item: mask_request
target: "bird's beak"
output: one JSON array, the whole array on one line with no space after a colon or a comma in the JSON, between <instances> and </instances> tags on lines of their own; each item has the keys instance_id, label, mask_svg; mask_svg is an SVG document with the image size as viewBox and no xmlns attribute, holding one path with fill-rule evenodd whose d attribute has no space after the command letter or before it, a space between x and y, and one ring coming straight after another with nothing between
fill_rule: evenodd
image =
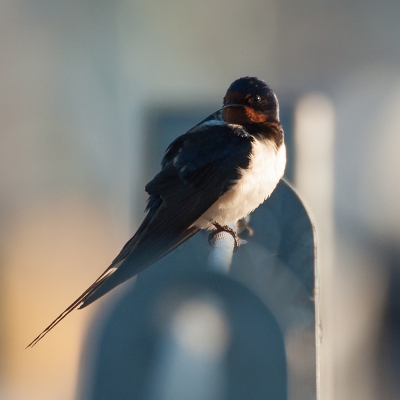
<instances>
[{"instance_id":1,"label":"bird's beak","mask_svg":"<svg viewBox=\"0 0 400 400\"><path fill-rule=\"evenodd\" d=\"M243 105L242 104L238 104L233 102L226 102L223 106L222 108L225 109L225 108L234 107L243 107Z\"/></svg>"}]
</instances>

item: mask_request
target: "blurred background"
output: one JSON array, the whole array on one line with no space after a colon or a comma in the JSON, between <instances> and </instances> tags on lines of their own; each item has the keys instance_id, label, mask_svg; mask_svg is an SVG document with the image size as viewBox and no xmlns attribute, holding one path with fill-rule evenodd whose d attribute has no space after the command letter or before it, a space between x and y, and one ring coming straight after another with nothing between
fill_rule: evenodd
<instances>
[{"instance_id":1,"label":"blurred background","mask_svg":"<svg viewBox=\"0 0 400 400\"><path fill-rule=\"evenodd\" d=\"M204 110L204 115L219 108L225 91L233 80L249 74L266 80L293 115L293 130L295 139L289 150L294 154L293 184L301 193L316 223L321 287L322 351L322 399L399 399L400 347L400 163L397 152L400 147L400 2L396 0L289 1L263 0L172 1L0 0L0 227L0 397L6 399L72 399L76 397L83 338L95 312L100 314L108 299L72 315L32 351L23 348L106 268L141 220L145 202L144 184L152 175L144 149L152 144L147 135L155 110Z\"/></svg>"}]
</instances>

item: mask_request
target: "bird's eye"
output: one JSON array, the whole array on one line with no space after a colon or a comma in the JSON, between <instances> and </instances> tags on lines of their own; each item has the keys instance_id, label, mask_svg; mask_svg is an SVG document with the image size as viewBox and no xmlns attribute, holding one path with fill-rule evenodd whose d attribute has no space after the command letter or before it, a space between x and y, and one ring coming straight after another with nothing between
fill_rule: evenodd
<instances>
[{"instance_id":1,"label":"bird's eye","mask_svg":"<svg viewBox=\"0 0 400 400\"><path fill-rule=\"evenodd\" d=\"M249 98L249 102L253 104L260 103L262 99L263 98L259 95L254 95Z\"/></svg>"}]
</instances>

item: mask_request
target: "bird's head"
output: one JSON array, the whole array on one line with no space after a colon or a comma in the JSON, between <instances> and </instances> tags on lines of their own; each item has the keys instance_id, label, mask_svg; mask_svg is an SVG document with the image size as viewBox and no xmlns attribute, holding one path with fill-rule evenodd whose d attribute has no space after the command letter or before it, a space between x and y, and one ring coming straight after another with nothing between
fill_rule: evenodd
<instances>
[{"instance_id":1,"label":"bird's head","mask_svg":"<svg viewBox=\"0 0 400 400\"><path fill-rule=\"evenodd\" d=\"M265 82L254 77L243 77L233 82L228 89L223 101L223 118L227 123L245 125L243 124L274 122L279 122L279 105L278 100L275 94L269 86Z\"/></svg>"}]
</instances>

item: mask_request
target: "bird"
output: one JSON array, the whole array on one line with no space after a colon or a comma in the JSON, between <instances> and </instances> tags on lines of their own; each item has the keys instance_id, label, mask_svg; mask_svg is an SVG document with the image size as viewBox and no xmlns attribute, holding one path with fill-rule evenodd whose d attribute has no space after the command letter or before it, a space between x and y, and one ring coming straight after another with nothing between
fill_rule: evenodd
<instances>
[{"instance_id":1,"label":"bird","mask_svg":"<svg viewBox=\"0 0 400 400\"><path fill-rule=\"evenodd\" d=\"M255 77L245 76L234 81L229 87L223 99L222 107L173 141L167 148L161 163L160 172L144 187L149 196L146 209L147 214L134 235L123 247L121 251L99 278L26 347L32 347L72 311L84 308L120 284L133 277L166 255L202 229L211 231L210 237L221 231L229 232L235 239L235 249L239 244L235 231L228 227L247 216L269 197L284 174L286 162L286 152L283 129L279 117L279 102L273 90L262 80Z\"/></svg>"}]
</instances>

